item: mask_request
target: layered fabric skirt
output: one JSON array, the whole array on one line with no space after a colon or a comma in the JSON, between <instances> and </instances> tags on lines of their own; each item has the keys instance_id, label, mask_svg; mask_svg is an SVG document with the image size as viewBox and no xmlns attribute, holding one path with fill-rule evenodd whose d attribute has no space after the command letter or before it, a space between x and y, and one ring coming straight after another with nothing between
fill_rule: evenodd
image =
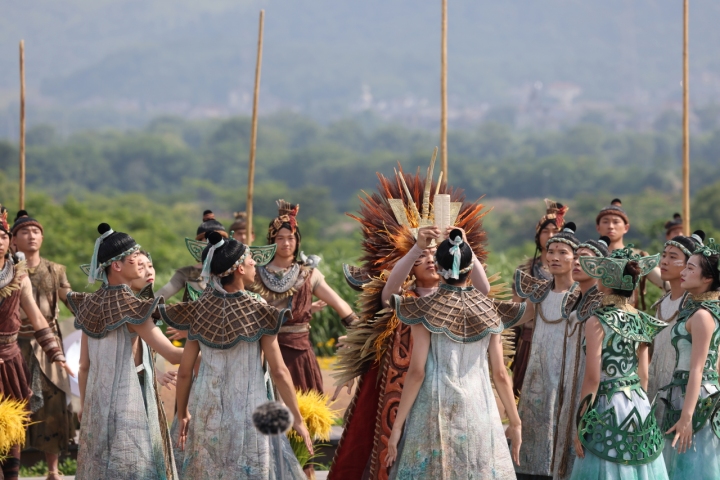
<instances>
[{"instance_id":1,"label":"layered fabric skirt","mask_svg":"<svg viewBox=\"0 0 720 480\"><path fill-rule=\"evenodd\" d=\"M585 458L576 458L572 471L571 480L664 480L668 478L662 453L663 437L654 414L654 410L640 386L637 375L604 380L600 386L596 403L586 411L581 420L579 429L584 450Z\"/></svg>"},{"instance_id":2,"label":"layered fabric skirt","mask_svg":"<svg viewBox=\"0 0 720 480\"><path fill-rule=\"evenodd\" d=\"M670 478L674 480L703 480L720 479L720 414L717 410L720 394L720 390L716 384L704 383L700 390L700 397L693 416L694 431L691 447L683 453L678 453L677 449L672 447L674 433L667 437L663 453ZM676 385L668 388L667 405L662 427L666 431L675 424L684 404L684 389L682 385Z\"/></svg>"}]
</instances>

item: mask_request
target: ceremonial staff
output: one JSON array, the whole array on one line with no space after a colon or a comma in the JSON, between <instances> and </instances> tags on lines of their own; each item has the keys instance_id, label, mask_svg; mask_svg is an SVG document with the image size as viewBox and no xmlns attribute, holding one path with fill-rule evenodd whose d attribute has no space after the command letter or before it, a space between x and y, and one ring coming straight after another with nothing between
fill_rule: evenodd
<instances>
[{"instance_id":1,"label":"ceremonial staff","mask_svg":"<svg viewBox=\"0 0 720 480\"><path fill-rule=\"evenodd\" d=\"M689 52L688 48L689 34L689 0L684 0L683 5L683 79L682 83L683 91L683 169L683 231L685 235L691 234L690 223L690 152L689 105Z\"/></svg>"},{"instance_id":2,"label":"ceremonial staff","mask_svg":"<svg viewBox=\"0 0 720 480\"><path fill-rule=\"evenodd\" d=\"M25 209L25 75L24 40L21 40L19 46L20 80L20 134L19 157L19 209Z\"/></svg>"},{"instance_id":3,"label":"ceremonial staff","mask_svg":"<svg viewBox=\"0 0 720 480\"><path fill-rule=\"evenodd\" d=\"M257 134L259 91L261 75L264 20L264 10L260 10L259 27L254 91L252 117L250 146L248 176L247 205L246 203L247 221L247 226L248 232L246 241L249 246L252 242L253 222L253 204L254 180Z\"/></svg>"},{"instance_id":4,"label":"ceremonial staff","mask_svg":"<svg viewBox=\"0 0 720 480\"><path fill-rule=\"evenodd\" d=\"M440 137L441 165L441 171L446 183L448 179L447 125L448 106L447 105L447 0L442 0L442 15L441 38L441 114Z\"/></svg>"}]
</instances>

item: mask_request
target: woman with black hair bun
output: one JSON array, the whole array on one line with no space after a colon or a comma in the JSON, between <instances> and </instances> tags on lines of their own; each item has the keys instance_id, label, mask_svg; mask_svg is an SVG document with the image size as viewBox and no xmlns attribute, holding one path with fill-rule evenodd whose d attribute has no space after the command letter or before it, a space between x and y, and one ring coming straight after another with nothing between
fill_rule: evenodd
<instances>
[{"instance_id":1,"label":"woman with black hair bun","mask_svg":"<svg viewBox=\"0 0 720 480\"><path fill-rule=\"evenodd\" d=\"M568 221L561 232L550 238L546 243L548 267L553 280L538 280L520 270L515 273L514 284L517 295L526 300L527 308L522 318L517 323L506 326L533 324L533 334L527 370L520 389L519 414L525 426L524 442L520 454L520 464L515 467L518 479L534 479L552 476L558 421L559 402L566 390L564 382L565 361L568 351L568 344L566 332L567 316L579 299L580 293L572 275L575 251L580 243L574 234L576 228L574 223Z\"/></svg>"},{"instance_id":2,"label":"woman with black hair bun","mask_svg":"<svg viewBox=\"0 0 720 480\"><path fill-rule=\"evenodd\" d=\"M686 266L688 260L696 249L703 244L705 233L701 230L697 230L689 237L679 235L673 237L665 243L659 266L662 280L670 285L670 291L661 297L652 307L656 312L655 317L665 323L670 327L674 325L680 310L687 297L687 293L681 286L682 280L681 275ZM671 382L673 372L675 368L676 353L671 344L671 334L672 328L666 328L654 339L649 372L648 395L653 399L658 392L659 388ZM656 417L660 423L663 417L665 408L663 402L658 402L656 409Z\"/></svg>"},{"instance_id":3,"label":"woman with black hair bun","mask_svg":"<svg viewBox=\"0 0 720 480\"><path fill-rule=\"evenodd\" d=\"M657 266L659 256L641 257L631 250L632 244L625 248L614 250L607 258L580 256L580 265L585 273L599 280L598 289L604 294L601 305L595 309L585 323L585 369L578 411L578 434L574 437L576 457L570 478L574 480L609 478L616 480L654 479L659 480L668 478L662 454L664 441L653 412L654 408L646 394L648 371L648 346L656 335L665 327L664 323L634 308L631 304L631 298L641 278Z\"/></svg>"},{"instance_id":4,"label":"woman with black hair bun","mask_svg":"<svg viewBox=\"0 0 720 480\"><path fill-rule=\"evenodd\" d=\"M720 248L711 238L706 245L702 245L695 249L681 275L681 285L688 293L688 298L681 308L676 323L671 327L671 343L677 355L672 381L661 389L665 409L661 426L667 438L664 453L668 473L671 479L720 479L720 386L718 382L718 348L720 344Z\"/></svg>"},{"instance_id":5,"label":"woman with black hair bun","mask_svg":"<svg viewBox=\"0 0 720 480\"><path fill-rule=\"evenodd\" d=\"M389 479L411 478L418 479L461 478L515 478L513 459L517 462L521 443L521 426L514 400L511 380L504 365L501 338L503 316L513 321L524 312L525 305L493 301L467 283L474 263L473 254L460 229L454 229L438 247L436 254L437 273L443 278L435 294L421 298L394 296L396 314L400 321L412 327L413 348L410 364L389 442L385 465L392 466ZM511 423L504 433L490 381L488 357L496 390ZM512 457L505 440L506 434L512 441Z\"/></svg>"}]
</instances>

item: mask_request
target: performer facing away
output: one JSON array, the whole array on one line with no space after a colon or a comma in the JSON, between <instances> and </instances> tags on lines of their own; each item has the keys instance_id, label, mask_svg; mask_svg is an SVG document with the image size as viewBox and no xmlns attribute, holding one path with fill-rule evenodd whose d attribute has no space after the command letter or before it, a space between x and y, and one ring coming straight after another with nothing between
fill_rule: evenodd
<instances>
[{"instance_id":1,"label":"performer facing away","mask_svg":"<svg viewBox=\"0 0 720 480\"><path fill-rule=\"evenodd\" d=\"M176 328L190 331L178 375L178 415L180 427L180 446L184 451L181 479L222 478L255 480L283 478L282 471L289 472L293 480L306 478L285 436L281 438L281 451L276 451L276 444L253 427L252 416L254 410L269 399L265 384L263 357L268 362L271 376L282 398L294 417L293 427L303 438L309 451L313 452L312 441L299 410L290 374L283 361L276 336L289 310L278 310L245 290L245 285L252 282L255 276L255 263L247 246L233 239L227 240L215 232L208 235L209 244L203 252L203 276L209 285L198 300L160 308L163 319ZM200 369L192 387L192 400L189 401L193 369L201 350L202 358Z\"/></svg>"},{"instance_id":2,"label":"performer facing away","mask_svg":"<svg viewBox=\"0 0 720 480\"><path fill-rule=\"evenodd\" d=\"M133 353L133 340L139 336L147 345L173 364L179 364L183 349L174 347L155 324L152 317L162 298L142 300L136 297L129 286L136 280L144 277L145 271L139 266L140 247L130 235L112 230L107 223L98 225L99 237L96 242L90 268L89 283L102 279L103 286L92 294L72 292L68 294L68 304L76 316L75 327L82 330L79 384L82 404L77 479L86 480L131 478L141 480L172 480L177 478L172 452L168 445L167 424L160 424L157 403L145 398L144 393L148 382L154 382L152 362L143 363L145 369L144 386L140 382Z\"/></svg>"},{"instance_id":3,"label":"performer facing away","mask_svg":"<svg viewBox=\"0 0 720 480\"><path fill-rule=\"evenodd\" d=\"M535 254L532 259L518 266L518 270L522 271L533 278L540 280L552 280L552 275L548 269L547 246L548 240L561 231L564 227L564 216L570 208L549 199L545 199L546 213L537 223L534 241L536 246ZM516 350L511 367L513 375L513 387L515 396L519 396L521 387L523 383L529 358L533 332L535 322L531 321L523 325L515 328L515 336ZM512 299L518 303L524 299L516 293Z\"/></svg>"},{"instance_id":4,"label":"performer facing away","mask_svg":"<svg viewBox=\"0 0 720 480\"><path fill-rule=\"evenodd\" d=\"M639 479L668 479L662 455L663 438L654 414L654 409L646 393L648 374L648 346L665 325L631 306L630 298L640 279L657 265L659 255L644 257L634 254L629 244L627 248L613 251L608 258L580 257L581 266L588 275L599 279L598 288L604 295L601 308L596 309L586 323L586 363L581 395L583 399L578 412L579 423L575 449L577 454L571 478L577 480L611 478L620 480Z\"/></svg>"},{"instance_id":5,"label":"performer facing away","mask_svg":"<svg viewBox=\"0 0 720 480\"><path fill-rule=\"evenodd\" d=\"M386 480L389 470L386 465L387 446L409 365L412 349L410 326L401 323L388 303L393 294L423 298L436 292L440 278L434 262L435 240L441 238L442 231L432 223L431 212L441 212L440 195L446 195L453 214L448 218L449 224L464 228L475 257L471 279L476 288L483 293L488 293L489 283L480 262L485 258L485 233L482 228L483 204L464 202L462 191L445 185L432 184L432 168L426 178L398 171L393 179L379 174L378 192L362 197L362 207L357 215L349 215L362 225L362 267L343 266L348 284L360 292L357 304L360 308L359 321L349 326L347 335L338 351L338 361L333 375L340 386L359 379L352 402L346 412L344 430L328 478L334 480L356 478Z\"/></svg>"},{"instance_id":6,"label":"performer facing away","mask_svg":"<svg viewBox=\"0 0 720 480\"><path fill-rule=\"evenodd\" d=\"M689 294L688 299L678 315L677 321L672 327L671 343L677 354L676 363L671 382L662 388L666 396L663 401L666 405L662 423L667 438L664 453L669 477L674 480L700 480L720 478L720 414L718 410L720 399L720 386L718 382L718 347L720 343L720 247L711 238L706 246L697 246L682 273L682 286Z\"/></svg>"},{"instance_id":7,"label":"performer facing away","mask_svg":"<svg viewBox=\"0 0 720 480\"><path fill-rule=\"evenodd\" d=\"M35 302L31 282L27 275L26 262L10 254L11 231L7 221L7 210L0 204L0 395L21 401L30 399L31 392L30 383L31 375L25 362L18 341L18 336L22 326L20 311L24 312L31 331L47 359L63 369L65 374L74 375L65 364L65 358L53 330L50 326ZM18 479L20 463L20 445L15 445L1 465L4 479Z\"/></svg>"},{"instance_id":8,"label":"performer facing away","mask_svg":"<svg viewBox=\"0 0 720 480\"><path fill-rule=\"evenodd\" d=\"M444 278L435 294L421 298L394 296L396 314L402 322L412 327L413 351L400 403L389 441L386 463L390 466L397 461L390 474L390 479L491 478L515 478L510 452L505 441L506 434L512 441L512 458L518 463L521 443L521 426L514 399L511 380L505 368L500 334L504 328L493 302L473 287L467 287L468 276L473 266L473 255L460 230L454 229L438 248L436 253L438 273ZM496 389L511 423L504 433L497 407L488 369L488 350Z\"/></svg>"},{"instance_id":9,"label":"performer facing away","mask_svg":"<svg viewBox=\"0 0 720 480\"><path fill-rule=\"evenodd\" d=\"M661 257L660 265L662 280L670 284L670 291L659 299L653 306L656 310L655 318L669 325L654 339L649 371L648 394L650 399L654 399L660 388L671 382L676 362L676 354L675 349L671 343L672 328L687 297L687 292L681 287L682 279L681 275L686 266L688 260L697 247L702 245L705 235L703 231L699 230L689 237L676 236L666 242ZM658 402L656 406L656 417L661 425L665 407L664 403Z\"/></svg>"},{"instance_id":10,"label":"performer facing away","mask_svg":"<svg viewBox=\"0 0 720 480\"><path fill-rule=\"evenodd\" d=\"M573 440L577 434L575 414L579 405L582 381L585 367L585 358L582 346L585 336L585 323L594 310L600 306L603 295L597 288L597 280L583 271L579 261L581 256L600 257L607 257L610 253L608 248L609 240L606 236L597 240L591 239L579 244L574 256L572 275L573 281L577 282L581 297L577 305L567 318L565 326L566 346L562 381L562 397L557 398L559 407L557 430L555 436L552 467L554 480L564 480L570 477L575 458L574 444Z\"/></svg>"},{"instance_id":11,"label":"performer facing away","mask_svg":"<svg viewBox=\"0 0 720 480\"><path fill-rule=\"evenodd\" d=\"M522 385L518 410L524 425L524 441L520 453L520 465L515 467L519 479L551 477L553 473L553 465L555 438L558 421L559 399L570 395L571 386L563 384L565 370L571 366L565 364L566 357L575 355L572 349L575 343L567 341L566 328L568 315L578 301L580 294L572 274L574 254L579 242L574 234L575 224L569 221L562 231L548 240L547 244L549 268L553 278L552 282L535 279L520 270L515 272L515 292L526 300L527 307L519 325L534 319L535 325L527 371Z\"/></svg>"},{"instance_id":12,"label":"performer facing away","mask_svg":"<svg viewBox=\"0 0 720 480\"><path fill-rule=\"evenodd\" d=\"M284 362L291 373L294 386L302 391L313 390L323 393L323 383L320 369L311 344L309 332L312 315L312 297L316 296L336 311L345 325L352 323L356 317L351 308L326 282L321 272L316 268L320 258L312 256L302 263L298 260L300 255L301 234L296 218L300 205L293 205L283 200L278 200L279 214L269 225L267 237L268 244L277 244L276 253L267 266L258 266L254 283L247 289L258 294L270 304L281 309L290 308L293 316L282 323L278 336L278 341Z\"/></svg>"},{"instance_id":13,"label":"performer facing away","mask_svg":"<svg viewBox=\"0 0 720 480\"><path fill-rule=\"evenodd\" d=\"M70 385L67 372L50 358L46 354L34 337L34 330L26 315L21 311L22 326L19 333L18 342L31 376L29 380L34 389L29 406L33 412L30 425L27 431L26 447L34 448L44 452L48 468L48 479L55 480L60 478L58 467L59 455L67 451L71 440L75 435L72 410ZM58 326L59 302L66 302L66 297L71 287L66 275L65 266L50 261L40 256L44 238L43 225L24 210L19 210L12 228L13 242L17 250L25 255L26 263L35 301L57 340L58 346L62 348L61 333Z\"/></svg>"}]
</instances>

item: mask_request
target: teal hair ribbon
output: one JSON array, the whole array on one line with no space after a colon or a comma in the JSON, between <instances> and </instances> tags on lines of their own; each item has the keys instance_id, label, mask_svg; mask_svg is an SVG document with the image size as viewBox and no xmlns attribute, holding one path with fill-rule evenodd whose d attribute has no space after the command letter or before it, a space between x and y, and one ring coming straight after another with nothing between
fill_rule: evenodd
<instances>
[{"instance_id":1,"label":"teal hair ribbon","mask_svg":"<svg viewBox=\"0 0 720 480\"><path fill-rule=\"evenodd\" d=\"M104 270L99 267L98 262L98 256L99 248L102 242L114 232L111 228L108 231L104 233L98 238L96 240L92 257L89 271L88 280L89 284L93 284L97 280L99 279L103 281L103 283L107 283L107 279Z\"/></svg>"}]
</instances>

